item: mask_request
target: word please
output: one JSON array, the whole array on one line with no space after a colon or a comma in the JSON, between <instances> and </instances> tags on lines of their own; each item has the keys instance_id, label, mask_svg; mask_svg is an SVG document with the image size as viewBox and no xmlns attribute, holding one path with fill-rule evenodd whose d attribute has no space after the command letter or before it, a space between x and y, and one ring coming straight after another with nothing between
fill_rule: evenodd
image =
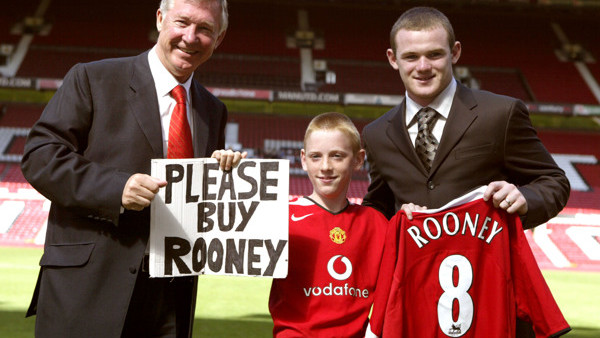
<instances>
[{"instance_id":1,"label":"word please","mask_svg":"<svg viewBox=\"0 0 600 338\"><path fill-rule=\"evenodd\" d=\"M277 173L279 169L279 162L260 162L259 171L259 180L249 175L247 171L255 170L256 162L242 162L231 171L222 173L220 180L217 180L217 176L210 175L219 173L219 163L207 163L203 164L201 170L194 171L194 164L188 164L185 166L178 164L170 164L165 167L167 185L165 189L165 203L168 204L172 203L173 186L176 184L184 184L186 193L185 198L185 203L193 203L198 202L201 196L203 201L210 200L222 200L226 193L231 200L243 200L258 196L261 201L272 201L277 199L277 194L268 191L268 187L277 187L278 183L278 179L274 178L267 178L270 172ZM233 177L234 172L240 180L246 182L249 186L248 191L236 191L236 188ZM200 192L196 193L193 192L194 182L203 182ZM215 188L219 191L215 193L210 192L211 187ZM196 175L202 175L196 179Z\"/></svg>"}]
</instances>

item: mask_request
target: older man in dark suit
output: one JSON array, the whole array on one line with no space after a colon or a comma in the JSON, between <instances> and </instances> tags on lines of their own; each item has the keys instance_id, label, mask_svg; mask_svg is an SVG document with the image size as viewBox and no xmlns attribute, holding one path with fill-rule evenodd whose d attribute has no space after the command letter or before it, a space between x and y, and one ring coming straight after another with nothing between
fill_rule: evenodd
<instances>
[{"instance_id":1,"label":"older man in dark suit","mask_svg":"<svg viewBox=\"0 0 600 338\"><path fill-rule=\"evenodd\" d=\"M571 189L564 173L556 164L537 136L529 118L527 109L523 103L515 99L465 87L453 78L452 65L457 62L461 54L461 43L455 40L453 29L446 16L433 8L417 7L405 12L393 26L390 37L391 48L387 50L388 61L399 73L406 89L405 100L363 129L363 137L370 169L371 182L363 203L376 208L389 218L401 209L406 211L408 218L412 217L412 212L426 208L437 208L479 186L488 185L483 199L492 199L495 207L520 215L525 227L532 228L555 216L566 204Z\"/></svg>"},{"instance_id":2,"label":"older man in dark suit","mask_svg":"<svg viewBox=\"0 0 600 338\"><path fill-rule=\"evenodd\" d=\"M193 79L193 73L199 65L208 60L223 38L227 27L227 0L163 0L157 12L158 41L151 50L135 57L104 60L75 66L67 74L61 87L49 103L29 135L22 162L22 170L28 181L52 202L39 278L28 315L37 314L36 335L42 337L140 337L145 336L190 337L194 313L196 278L150 279L143 265L149 234L149 206L156 193L166 182L149 176L151 158L171 157L172 148L176 143L183 149L177 153L197 157L208 157L215 150L224 148L224 131L228 113L224 105ZM177 113L179 129L172 131ZM177 86L181 92L176 96L170 92ZM183 141L173 141L182 134Z\"/></svg>"}]
</instances>

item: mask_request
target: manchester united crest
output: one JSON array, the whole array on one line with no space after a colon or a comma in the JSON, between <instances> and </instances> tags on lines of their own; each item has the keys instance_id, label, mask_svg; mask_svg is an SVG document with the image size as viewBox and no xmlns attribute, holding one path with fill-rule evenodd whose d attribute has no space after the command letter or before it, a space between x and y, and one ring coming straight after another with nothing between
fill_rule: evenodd
<instances>
[{"instance_id":1,"label":"manchester united crest","mask_svg":"<svg viewBox=\"0 0 600 338\"><path fill-rule=\"evenodd\" d=\"M345 242L346 238L346 234L344 230L338 227L336 227L331 230L330 231L329 236L332 241L337 244L341 244Z\"/></svg>"}]
</instances>

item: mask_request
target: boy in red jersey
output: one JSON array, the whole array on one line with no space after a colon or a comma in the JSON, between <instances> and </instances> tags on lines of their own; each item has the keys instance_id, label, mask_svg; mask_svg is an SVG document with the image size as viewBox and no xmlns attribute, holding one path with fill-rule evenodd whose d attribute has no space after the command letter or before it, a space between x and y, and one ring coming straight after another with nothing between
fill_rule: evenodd
<instances>
[{"instance_id":1,"label":"boy in red jersey","mask_svg":"<svg viewBox=\"0 0 600 338\"><path fill-rule=\"evenodd\" d=\"M386 230L388 222L384 216L374 209L350 203L346 196L353 172L363 166L365 153L361 147L360 136L355 126L347 116L337 113L324 113L314 118L307 128L301 153L302 168L306 171L313 186L312 195L289 201L289 272L286 279L273 279L269 303L269 307L274 323L273 335L279 337L363 337L368 324L368 317L373 301L385 239Z\"/></svg>"}]
</instances>

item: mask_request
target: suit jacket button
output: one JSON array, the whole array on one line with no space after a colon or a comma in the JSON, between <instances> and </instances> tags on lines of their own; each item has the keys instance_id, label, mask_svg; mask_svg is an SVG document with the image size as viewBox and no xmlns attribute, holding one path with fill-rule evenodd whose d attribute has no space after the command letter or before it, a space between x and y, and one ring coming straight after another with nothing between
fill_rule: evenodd
<instances>
[{"instance_id":1,"label":"suit jacket button","mask_svg":"<svg viewBox=\"0 0 600 338\"><path fill-rule=\"evenodd\" d=\"M433 190L435 187L435 185L433 181L428 181L427 184L427 186L429 190Z\"/></svg>"},{"instance_id":2,"label":"suit jacket button","mask_svg":"<svg viewBox=\"0 0 600 338\"><path fill-rule=\"evenodd\" d=\"M129 269L130 273L135 274L137 271L136 267L134 266L130 266Z\"/></svg>"}]
</instances>

